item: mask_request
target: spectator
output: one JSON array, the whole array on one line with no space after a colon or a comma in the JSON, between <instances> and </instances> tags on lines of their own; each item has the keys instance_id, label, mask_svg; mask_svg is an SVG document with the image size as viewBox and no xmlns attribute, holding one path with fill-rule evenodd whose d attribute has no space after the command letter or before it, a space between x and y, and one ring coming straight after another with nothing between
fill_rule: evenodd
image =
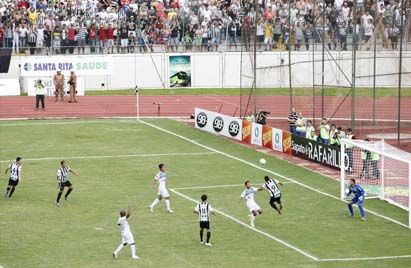
<instances>
[{"instance_id":1,"label":"spectator","mask_svg":"<svg viewBox=\"0 0 411 268\"><path fill-rule=\"evenodd\" d=\"M360 178L369 179L369 163L370 165L371 152L367 150L363 149L361 151L361 159L363 163L362 171L360 175ZM369 142L369 139L366 139L363 141L368 142Z\"/></svg>"},{"instance_id":2,"label":"spectator","mask_svg":"<svg viewBox=\"0 0 411 268\"><path fill-rule=\"evenodd\" d=\"M329 143L332 146L337 146L337 137L338 133L337 132L337 128L335 124L331 124L331 128L329 132L329 138L330 136Z\"/></svg>"},{"instance_id":3,"label":"spectator","mask_svg":"<svg viewBox=\"0 0 411 268\"><path fill-rule=\"evenodd\" d=\"M1 49L4 45L3 41L4 39L4 32L3 27L0 23L0 47Z\"/></svg>"},{"instance_id":4,"label":"spectator","mask_svg":"<svg viewBox=\"0 0 411 268\"><path fill-rule=\"evenodd\" d=\"M353 145L349 144L346 144L345 151L348 157L348 172L353 172L353 163L354 159L353 154ZM346 139L349 140L351 140L355 138L354 136L351 128L348 128L347 131Z\"/></svg>"},{"instance_id":5,"label":"spectator","mask_svg":"<svg viewBox=\"0 0 411 268\"><path fill-rule=\"evenodd\" d=\"M33 27L33 25L31 25L29 30L28 39L28 43L30 55L34 55L35 51L36 41L37 38L36 33Z\"/></svg>"},{"instance_id":6,"label":"spectator","mask_svg":"<svg viewBox=\"0 0 411 268\"><path fill-rule=\"evenodd\" d=\"M329 135L330 127L327 122L327 120L326 118L322 118L322 121L320 127L320 137L317 139L321 142L325 144L329 144L330 134Z\"/></svg>"},{"instance_id":7,"label":"spectator","mask_svg":"<svg viewBox=\"0 0 411 268\"><path fill-rule=\"evenodd\" d=\"M266 47L265 46L265 51L270 51L272 50L273 32L273 26L271 22L271 19L269 19L265 24L265 28L264 43Z\"/></svg>"},{"instance_id":8,"label":"spectator","mask_svg":"<svg viewBox=\"0 0 411 268\"><path fill-rule=\"evenodd\" d=\"M302 112L301 112L298 113L298 118L295 123L296 125L296 134L302 137L305 137L306 135L306 131L305 118L304 120Z\"/></svg>"},{"instance_id":9,"label":"spectator","mask_svg":"<svg viewBox=\"0 0 411 268\"><path fill-rule=\"evenodd\" d=\"M394 24L391 24L388 30L388 35L391 42L391 45L393 50L397 50L398 39L399 31L398 27Z\"/></svg>"},{"instance_id":10,"label":"spectator","mask_svg":"<svg viewBox=\"0 0 411 268\"><path fill-rule=\"evenodd\" d=\"M76 35L77 41L78 50L78 54L80 54L80 49L82 52L82 54L85 54L86 39L88 32L86 27L83 23L78 30Z\"/></svg>"},{"instance_id":11,"label":"spectator","mask_svg":"<svg viewBox=\"0 0 411 268\"><path fill-rule=\"evenodd\" d=\"M379 179L380 174L379 169L379 161L380 157L378 153L374 152L371 152L371 156L372 173L372 179Z\"/></svg>"},{"instance_id":12,"label":"spectator","mask_svg":"<svg viewBox=\"0 0 411 268\"><path fill-rule=\"evenodd\" d=\"M312 139L313 132L315 136L315 128L313 127L312 122L311 120L307 120L306 127L306 136L304 136L308 139L310 139L310 136Z\"/></svg>"},{"instance_id":13,"label":"spectator","mask_svg":"<svg viewBox=\"0 0 411 268\"><path fill-rule=\"evenodd\" d=\"M307 135L306 138L310 140L316 141L318 140L318 136L316 134L314 129L312 128L310 132L307 131Z\"/></svg>"},{"instance_id":14,"label":"spectator","mask_svg":"<svg viewBox=\"0 0 411 268\"><path fill-rule=\"evenodd\" d=\"M296 134L296 122L298 118L298 115L294 106L289 114L287 119L289 123L290 132L293 134Z\"/></svg>"},{"instance_id":15,"label":"spectator","mask_svg":"<svg viewBox=\"0 0 411 268\"><path fill-rule=\"evenodd\" d=\"M13 33L12 48L12 52L14 53L18 53L20 52L20 48L19 31L19 27L17 26L13 29Z\"/></svg>"},{"instance_id":16,"label":"spectator","mask_svg":"<svg viewBox=\"0 0 411 268\"><path fill-rule=\"evenodd\" d=\"M90 51L91 53L95 53L96 52L97 38L97 31L96 27L94 23L92 23L88 30L88 44L90 47Z\"/></svg>"},{"instance_id":17,"label":"spectator","mask_svg":"<svg viewBox=\"0 0 411 268\"><path fill-rule=\"evenodd\" d=\"M77 43L76 38L77 40L76 34L77 32L75 28L74 29L74 24L71 24L68 30L68 35L69 49L69 54L73 54L74 50L75 47Z\"/></svg>"}]
</instances>

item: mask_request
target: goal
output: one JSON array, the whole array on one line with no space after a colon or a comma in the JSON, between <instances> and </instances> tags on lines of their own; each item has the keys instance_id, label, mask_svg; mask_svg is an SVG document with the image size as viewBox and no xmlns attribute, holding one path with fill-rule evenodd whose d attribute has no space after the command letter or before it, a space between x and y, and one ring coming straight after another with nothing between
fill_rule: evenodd
<instances>
[{"instance_id":1,"label":"goal","mask_svg":"<svg viewBox=\"0 0 411 268\"><path fill-rule=\"evenodd\" d=\"M341 172L341 199L345 198L345 194L351 178L355 179L365 190L367 199L374 198L378 198L386 201L407 211L409 215L408 225L411 229L411 197L410 193L411 187L411 154L401 150L383 141L371 141L343 139L341 143L341 160L343 158Z\"/></svg>"}]
</instances>

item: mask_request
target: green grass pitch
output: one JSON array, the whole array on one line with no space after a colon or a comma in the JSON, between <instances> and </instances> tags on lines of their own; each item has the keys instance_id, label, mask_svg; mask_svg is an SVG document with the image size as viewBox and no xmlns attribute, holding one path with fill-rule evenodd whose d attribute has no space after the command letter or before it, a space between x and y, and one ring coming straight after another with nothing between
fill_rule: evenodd
<instances>
[{"instance_id":1,"label":"green grass pitch","mask_svg":"<svg viewBox=\"0 0 411 268\"><path fill-rule=\"evenodd\" d=\"M260 233L241 224L248 224L246 204L239 199L244 180L250 180L256 187L261 183L266 172L234 159L212 151L135 120L117 119L95 120L56 120L0 121L0 167L2 172L16 155L24 158L22 179L11 199L0 198L0 267L78 267L82 268L115 267L312 267L409 267L411 258L375 259L379 257L411 255L411 230L367 213L367 222L361 222L357 208L355 218L351 219L344 203L282 179L286 183L283 188L284 215L279 216L268 206L268 192L258 192L255 199L265 212L256 219L256 228ZM315 173L216 136L194 129L176 121L164 119L146 119L149 123L257 165L260 158L267 158L267 163L264 167L306 185L335 196L339 195L339 183ZM173 214L166 213L164 202L160 203L152 214L148 208L158 192L150 187L160 161L167 165L168 188L197 201L202 193L208 194L210 203L222 213L212 218L212 248L199 245L197 216L193 212L195 203L170 190ZM131 260L129 247L124 248L115 261L111 254L121 241L120 230L116 224L119 210L131 206L133 214L129 220L141 260ZM75 187L69 201L62 200L62 206L58 209L54 203L57 193L56 171L62 158L81 175L69 177ZM364 207L407 224L407 212L381 201L367 199ZM367 260L343 261L325 261L325 259L374 258ZM3 172L0 186L5 190L8 178ZM314 260L300 253L296 248L319 260ZM208 188L219 185L233 185L228 187Z\"/></svg>"}]
</instances>

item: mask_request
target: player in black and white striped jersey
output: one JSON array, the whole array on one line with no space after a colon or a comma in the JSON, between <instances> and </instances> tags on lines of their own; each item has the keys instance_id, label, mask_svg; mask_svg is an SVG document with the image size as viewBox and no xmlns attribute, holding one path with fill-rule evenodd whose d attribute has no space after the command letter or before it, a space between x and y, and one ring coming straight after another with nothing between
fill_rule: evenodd
<instances>
[{"instance_id":1,"label":"player in black and white striped jersey","mask_svg":"<svg viewBox=\"0 0 411 268\"><path fill-rule=\"evenodd\" d=\"M79 175L74 171L73 172L63 159L60 164L60 168L57 171L57 176L56 178L59 183L59 192L57 196L56 204L59 208L60 204L60 199L63 193L65 187L69 188L66 193L64 197L67 202L68 195L72 192L74 188L70 181L68 179L68 174L69 172L77 176Z\"/></svg>"},{"instance_id":2,"label":"player in black and white striped jersey","mask_svg":"<svg viewBox=\"0 0 411 268\"><path fill-rule=\"evenodd\" d=\"M207 196L208 195L204 194L201 197L201 202L195 207L194 212L195 213L199 215L200 233L200 243L204 245L203 237L203 233L204 229L207 229L207 237L205 245L208 246L213 246L210 242L211 233L210 222L210 214L216 215L210 204L207 201Z\"/></svg>"},{"instance_id":3,"label":"player in black and white striped jersey","mask_svg":"<svg viewBox=\"0 0 411 268\"><path fill-rule=\"evenodd\" d=\"M5 197L11 197L15 190L15 188L18 184L21 179L22 157L17 157L15 162L11 163L6 169L5 171L6 175L10 170L10 175L8 185L6 190Z\"/></svg>"},{"instance_id":4,"label":"player in black and white striped jersey","mask_svg":"<svg viewBox=\"0 0 411 268\"><path fill-rule=\"evenodd\" d=\"M283 184L275 179L274 178L270 179L268 175L264 177L265 183L261 184L263 185L257 191L261 191L265 189L270 193L270 199L269 203L281 216L281 211L283 207L281 201L281 192L279 188L279 186L283 186ZM275 203L279 203L279 207L277 207Z\"/></svg>"}]
</instances>

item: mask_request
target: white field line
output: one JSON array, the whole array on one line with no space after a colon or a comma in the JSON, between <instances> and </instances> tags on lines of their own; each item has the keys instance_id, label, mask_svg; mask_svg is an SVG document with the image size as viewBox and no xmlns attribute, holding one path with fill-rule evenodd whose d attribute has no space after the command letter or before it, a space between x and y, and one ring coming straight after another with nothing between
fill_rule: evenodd
<instances>
[{"instance_id":1,"label":"white field line","mask_svg":"<svg viewBox=\"0 0 411 268\"><path fill-rule=\"evenodd\" d=\"M324 259L320 259L317 261L326 262L345 261L358 261L375 260L392 259L407 258L411 258L411 255L401 255L397 256L387 256L373 257L355 258L340 258Z\"/></svg>"},{"instance_id":2,"label":"white field line","mask_svg":"<svg viewBox=\"0 0 411 268\"><path fill-rule=\"evenodd\" d=\"M203 148L207 149L211 151L232 159L238 161L255 168L266 172L289 181L293 182L298 185L305 188L320 194L342 202L346 203L346 201L342 200L338 197L328 193L322 191L291 178L278 173L259 166L243 159L213 148L202 144L184 136L162 128L153 124L140 120L144 124L151 127L174 136ZM394 223L404 227L408 229L410 227L403 223L396 220L373 211L368 209L363 209L367 212L373 215Z\"/></svg>"},{"instance_id":3,"label":"white field line","mask_svg":"<svg viewBox=\"0 0 411 268\"><path fill-rule=\"evenodd\" d=\"M244 184L228 184L226 185L220 185L204 186L200 186L184 187L172 188L175 190L190 190L201 189L218 188L238 187L244 186ZM284 184L291 184L295 182L293 182L281 182Z\"/></svg>"},{"instance_id":4,"label":"white field line","mask_svg":"<svg viewBox=\"0 0 411 268\"><path fill-rule=\"evenodd\" d=\"M299 253L312 260L316 261L320 260L318 258L294 246L280 239L265 232L255 228L241 221L234 217L219 210L214 208L215 212L216 212L225 217L249 229L269 238L293 250ZM184 198L197 204L199 202L194 199L175 190L176 189L171 189L169 190L183 198Z\"/></svg>"},{"instance_id":5,"label":"white field line","mask_svg":"<svg viewBox=\"0 0 411 268\"><path fill-rule=\"evenodd\" d=\"M113 158L117 158L138 157L148 157L169 156L189 156L204 155L217 154L214 152L199 152L197 153L169 153L147 154L138 154L116 155L110 155L88 156L75 156L63 157L65 156L57 157L35 158L23 158L24 161L39 161L50 160L71 159L96 159ZM1 163L7 162L11 162L14 160L0 160Z\"/></svg>"}]
</instances>

